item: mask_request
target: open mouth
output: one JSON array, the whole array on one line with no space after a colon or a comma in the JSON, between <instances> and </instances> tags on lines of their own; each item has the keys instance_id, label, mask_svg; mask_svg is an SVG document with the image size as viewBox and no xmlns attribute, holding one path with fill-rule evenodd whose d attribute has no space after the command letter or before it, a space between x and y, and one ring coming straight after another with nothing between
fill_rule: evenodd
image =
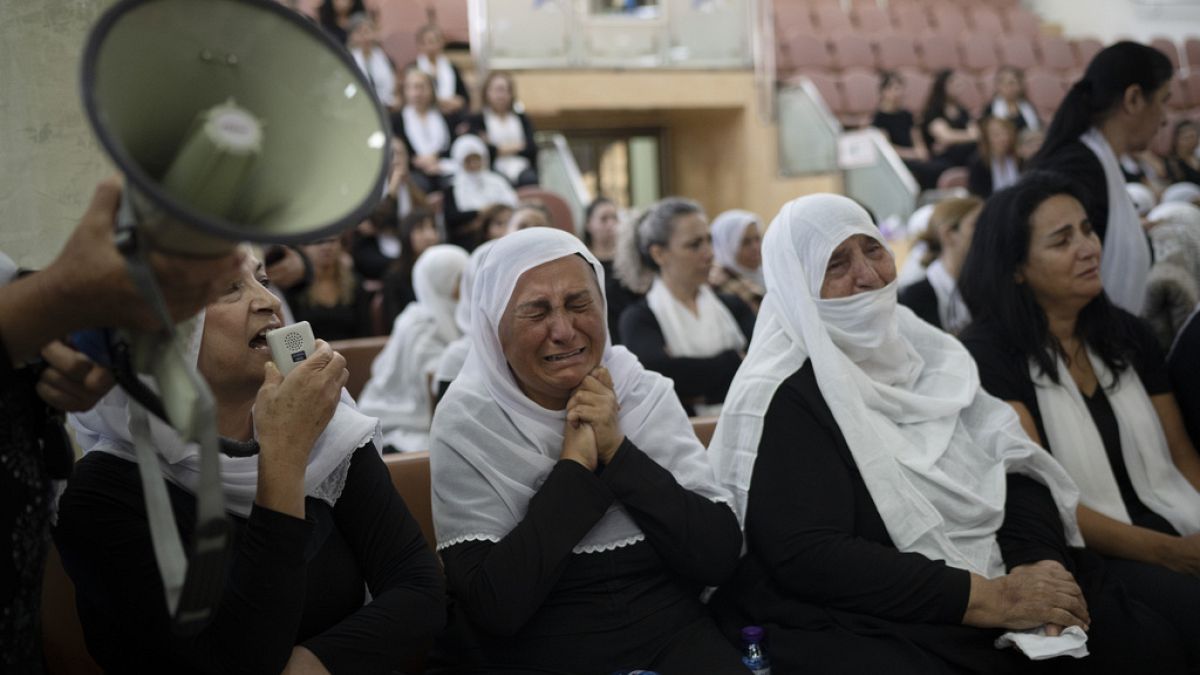
<instances>
[{"instance_id":1,"label":"open mouth","mask_svg":"<svg viewBox=\"0 0 1200 675\"><path fill-rule=\"evenodd\" d=\"M584 346L572 351L543 357L545 361L552 362L559 362L581 355L585 350Z\"/></svg>"},{"instance_id":2,"label":"open mouth","mask_svg":"<svg viewBox=\"0 0 1200 675\"><path fill-rule=\"evenodd\" d=\"M254 338L249 341L249 347L253 350L269 350L269 346L266 337L266 333L270 331L273 327L267 326L257 333Z\"/></svg>"}]
</instances>

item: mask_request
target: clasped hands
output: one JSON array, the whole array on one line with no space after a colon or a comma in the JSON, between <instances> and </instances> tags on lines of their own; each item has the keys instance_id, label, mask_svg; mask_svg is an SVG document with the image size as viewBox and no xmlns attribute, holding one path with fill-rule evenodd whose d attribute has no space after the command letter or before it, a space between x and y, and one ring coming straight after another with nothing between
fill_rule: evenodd
<instances>
[{"instance_id":1,"label":"clasped hands","mask_svg":"<svg viewBox=\"0 0 1200 675\"><path fill-rule=\"evenodd\" d=\"M610 373L601 365L588 374L572 394L566 407L567 412L561 458L574 461L593 471L600 465L609 464L625 439L619 427L619 407Z\"/></svg>"}]
</instances>

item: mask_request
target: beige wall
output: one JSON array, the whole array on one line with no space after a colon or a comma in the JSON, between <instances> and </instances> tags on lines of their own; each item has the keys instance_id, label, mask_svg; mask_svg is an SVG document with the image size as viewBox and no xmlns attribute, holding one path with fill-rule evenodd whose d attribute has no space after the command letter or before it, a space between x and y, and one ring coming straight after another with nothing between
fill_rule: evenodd
<instances>
[{"instance_id":1,"label":"beige wall","mask_svg":"<svg viewBox=\"0 0 1200 675\"><path fill-rule=\"evenodd\" d=\"M98 15L115 0L0 0L0 248L22 265L38 268L53 257L77 222L97 182L113 171L84 120L79 94L78 71L86 33Z\"/></svg>"},{"instance_id":2,"label":"beige wall","mask_svg":"<svg viewBox=\"0 0 1200 675\"><path fill-rule=\"evenodd\" d=\"M770 220L785 202L804 193L841 190L841 178L831 175L791 178L779 175L776 127L759 120L753 75L748 72L712 71L530 71L515 73L519 97L540 129L583 129L657 127L665 129L671 185L677 193L699 200L711 215L730 208L747 208Z\"/></svg>"}]
</instances>

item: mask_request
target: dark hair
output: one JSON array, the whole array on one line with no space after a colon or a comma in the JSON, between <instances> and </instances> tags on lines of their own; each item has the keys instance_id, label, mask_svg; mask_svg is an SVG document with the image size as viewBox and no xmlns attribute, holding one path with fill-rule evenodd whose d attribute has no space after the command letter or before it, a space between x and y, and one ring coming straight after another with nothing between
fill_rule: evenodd
<instances>
[{"instance_id":1,"label":"dark hair","mask_svg":"<svg viewBox=\"0 0 1200 675\"><path fill-rule=\"evenodd\" d=\"M340 30L337 21L337 16L334 6L334 0L324 0L318 10L318 18L321 25L330 30ZM357 13L365 13L366 11L363 0L353 0L352 6L347 16L351 16Z\"/></svg>"},{"instance_id":2,"label":"dark hair","mask_svg":"<svg viewBox=\"0 0 1200 675\"><path fill-rule=\"evenodd\" d=\"M884 70L879 73L880 80L879 89L881 92L894 82L897 81L903 83L904 79L898 72L890 70Z\"/></svg>"},{"instance_id":3,"label":"dark hair","mask_svg":"<svg viewBox=\"0 0 1200 675\"><path fill-rule=\"evenodd\" d=\"M1174 126L1172 130L1170 149L1168 155L1169 158L1176 158L1177 146L1179 136L1182 131L1187 128L1198 129L1197 123L1191 119L1184 118L1178 121Z\"/></svg>"},{"instance_id":4,"label":"dark hair","mask_svg":"<svg viewBox=\"0 0 1200 675\"><path fill-rule=\"evenodd\" d=\"M931 86L922 115L922 124L928 126L932 121L945 116L945 109L949 102L961 106L958 102L948 91L948 83L953 74L953 70L945 69L938 72Z\"/></svg>"},{"instance_id":5,"label":"dark hair","mask_svg":"<svg viewBox=\"0 0 1200 675\"><path fill-rule=\"evenodd\" d=\"M400 255L391 267L391 272L401 274L406 281L411 281L411 273L417 257L413 249L412 240L413 231L426 222L433 223L436 229L436 220L433 212L425 208L419 207L412 209L399 223L399 231L398 235L401 245Z\"/></svg>"},{"instance_id":6,"label":"dark hair","mask_svg":"<svg viewBox=\"0 0 1200 675\"><path fill-rule=\"evenodd\" d=\"M590 231L585 227L591 220L594 214L598 208L606 204L615 204L612 200L603 196L597 196L586 208L584 214L584 220L583 235L582 239L585 245L590 248L592 243Z\"/></svg>"},{"instance_id":7,"label":"dark hair","mask_svg":"<svg viewBox=\"0 0 1200 675\"><path fill-rule=\"evenodd\" d=\"M514 210L512 206L498 203L486 207L479 211L476 219L477 241L476 246L488 240L488 231L490 223L506 211L511 215Z\"/></svg>"},{"instance_id":8,"label":"dark hair","mask_svg":"<svg viewBox=\"0 0 1200 675\"><path fill-rule=\"evenodd\" d=\"M993 77L993 83L999 80L1000 75L1006 73L1011 73L1017 80L1021 88L1020 95L1021 100L1026 98L1024 74L1020 68L1010 65L1004 65L997 69Z\"/></svg>"},{"instance_id":9,"label":"dark hair","mask_svg":"<svg viewBox=\"0 0 1200 675\"><path fill-rule=\"evenodd\" d=\"M693 214L704 214L703 208L695 201L680 197L666 197L652 204L643 211L635 221L619 230L617 248L614 259L614 270L617 277L628 288L638 293L646 293L659 269L650 252L653 245L666 246L675 229L677 218Z\"/></svg>"},{"instance_id":10,"label":"dark hair","mask_svg":"<svg viewBox=\"0 0 1200 675\"><path fill-rule=\"evenodd\" d=\"M980 131L977 143L977 149L981 159L985 161L992 161L995 148L992 148L987 132L988 125L994 123L1006 125L1011 133L1013 141L1009 151L1012 156L1016 155L1018 137L1015 123L1010 119L987 114L980 119L978 123Z\"/></svg>"},{"instance_id":11,"label":"dark hair","mask_svg":"<svg viewBox=\"0 0 1200 675\"><path fill-rule=\"evenodd\" d=\"M1075 82L1058 108L1049 126L1044 143L1034 158L1035 165L1054 155L1064 145L1076 139L1123 101L1126 90L1136 84L1147 98L1169 81L1174 74L1174 68L1166 55L1154 48L1134 42L1122 41L1103 49L1091 60L1082 78Z\"/></svg>"},{"instance_id":12,"label":"dark hair","mask_svg":"<svg viewBox=\"0 0 1200 675\"><path fill-rule=\"evenodd\" d=\"M1085 204L1088 196L1080 185L1062 174L1046 171L1030 171L1014 185L994 193L987 201L976 222L974 234L958 282L958 288L975 321L986 322L989 328L1027 359L1032 359L1043 373L1058 383L1056 355L1063 353L1062 345L1050 331L1046 314L1027 284L1015 282L1016 273L1028 258L1033 212L1044 202L1054 196L1067 195ZM1095 351L1114 376L1125 369L1134 344L1116 310L1103 290L1081 310L1077 318L1075 333L1086 345Z\"/></svg>"}]
</instances>

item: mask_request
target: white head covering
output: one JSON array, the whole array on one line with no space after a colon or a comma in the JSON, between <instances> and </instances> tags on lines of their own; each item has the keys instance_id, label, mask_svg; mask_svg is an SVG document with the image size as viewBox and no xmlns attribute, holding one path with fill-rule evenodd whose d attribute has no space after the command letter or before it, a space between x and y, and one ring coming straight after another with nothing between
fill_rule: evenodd
<instances>
[{"instance_id":1,"label":"white head covering","mask_svg":"<svg viewBox=\"0 0 1200 675\"><path fill-rule=\"evenodd\" d=\"M1145 216L1157 205L1157 200L1152 190L1142 183L1126 183L1126 190L1134 204L1137 212L1139 216Z\"/></svg>"},{"instance_id":2,"label":"white head covering","mask_svg":"<svg viewBox=\"0 0 1200 675\"><path fill-rule=\"evenodd\" d=\"M409 303L394 322L387 344L372 363L371 377L359 397L360 408L365 412L379 417L382 423L384 444L404 452L427 450L432 408L427 377L432 375L447 345L460 336L455 321L456 302L453 296L467 259L466 251L454 245L437 245L429 248L419 256L413 268L413 283L415 302Z\"/></svg>"},{"instance_id":3,"label":"white head covering","mask_svg":"<svg viewBox=\"0 0 1200 675\"><path fill-rule=\"evenodd\" d=\"M471 317L471 297L474 279L494 241L487 241L480 245L471 253L467 264L462 273L459 285L459 301L455 309L454 319L461 335L447 346L439 362L434 376L435 382L451 382L457 377L463 366L470 349Z\"/></svg>"},{"instance_id":4,"label":"white head covering","mask_svg":"<svg viewBox=\"0 0 1200 675\"><path fill-rule=\"evenodd\" d=\"M594 269L601 295L604 288L603 268L578 238L552 228L530 228L498 239L482 262L472 290L471 352L463 369L436 410L431 437L432 506L439 550L466 541L500 541L523 519L530 500L559 459L567 411L545 409L523 394L504 356L498 334L498 325L522 273L543 264L573 255L579 255ZM703 447L696 438L669 379L645 369L631 353L605 338L601 364L610 371L620 409L618 426L631 442L674 475L682 486L715 501L728 502L728 493L717 485ZM574 549L576 553L602 552L644 540L642 531L619 503L615 503Z\"/></svg>"},{"instance_id":5,"label":"white head covering","mask_svg":"<svg viewBox=\"0 0 1200 675\"><path fill-rule=\"evenodd\" d=\"M1194 203L1200 199L1200 185L1188 182L1182 182L1169 185L1162 194L1161 203L1178 202L1183 202Z\"/></svg>"},{"instance_id":6,"label":"white head covering","mask_svg":"<svg viewBox=\"0 0 1200 675\"><path fill-rule=\"evenodd\" d=\"M761 308L749 353L734 380L709 450L718 475L734 494L739 518L744 521L752 473L767 410L779 385L811 359L818 385L852 453L866 485L896 547L993 578L1005 572L995 534L1003 522L1007 471L1028 474L1051 488L1070 542L1081 544L1074 513L1079 494L1063 470L1023 432L1013 408L982 391L974 361L959 342L917 318L909 309L897 305L896 284L838 299L817 298L832 250L853 235L866 235L883 242L866 212L851 200L837 195L811 195L787 203L769 228L764 245L764 267L770 289Z\"/></svg>"},{"instance_id":7,"label":"white head covering","mask_svg":"<svg viewBox=\"0 0 1200 675\"><path fill-rule=\"evenodd\" d=\"M762 225L757 216L749 211L741 210L729 210L718 215L711 224L711 229L715 262L721 266L736 271L740 277L749 279L761 287L764 283L761 265L754 269L747 268L739 264L736 258L745 229L752 224L756 225L761 235Z\"/></svg>"},{"instance_id":8,"label":"white head covering","mask_svg":"<svg viewBox=\"0 0 1200 675\"><path fill-rule=\"evenodd\" d=\"M517 203L517 195L507 180L502 176L488 169L489 155L486 145L479 137L468 134L456 139L451 148L451 158L455 165L454 182L455 203L460 212L478 211L495 204L504 204L514 208ZM475 171L467 171L463 162L472 155L479 155L482 161L482 169Z\"/></svg>"},{"instance_id":9,"label":"white head covering","mask_svg":"<svg viewBox=\"0 0 1200 675\"><path fill-rule=\"evenodd\" d=\"M1119 162L1112 148L1099 130L1094 127L1080 136L1080 141L1096 155L1104 170L1108 200L1108 221L1104 237L1101 262L1101 275L1104 289L1115 304L1136 315L1140 315L1146 298L1147 279L1151 263L1151 252L1136 209L1125 188L1126 182Z\"/></svg>"},{"instance_id":10,"label":"white head covering","mask_svg":"<svg viewBox=\"0 0 1200 675\"><path fill-rule=\"evenodd\" d=\"M377 451L381 450L379 421L356 410L353 400L343 388L339 403L332 418L310 452L305 475L305 493L333 505L340 497L354 451L373 441ZM138 461L130 428L130 401L122 389L114 389L89 411L70 415L69 420L75 431L76 440L85 453L96 451L109 453L131 462ZM199 445L185 443L174 429L156 417L150 416L150 435L163 474L167 479L194 494L200 477ZM228 511L243 518L248 517L257 492L259 456L231 457L222 454L220 458L221 480ZM201 312L196 318L187 349L187 357L193 366L197 363L202 339L205 314ZM147 384L153 387L153 382L147 379Z\"/></svg>"}]
</instances>

